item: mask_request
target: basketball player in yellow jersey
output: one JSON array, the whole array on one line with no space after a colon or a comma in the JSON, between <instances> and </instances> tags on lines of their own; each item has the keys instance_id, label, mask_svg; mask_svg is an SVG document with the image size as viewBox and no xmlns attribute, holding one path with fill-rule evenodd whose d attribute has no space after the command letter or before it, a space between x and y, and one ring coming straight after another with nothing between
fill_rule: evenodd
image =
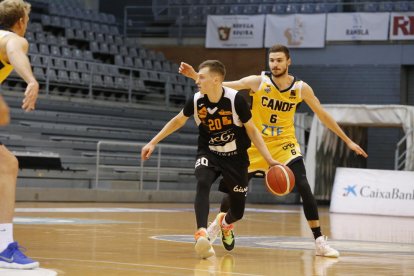
<instances>
[{"instance_id":1,"label":"basketball player in yellow jersey","mask_svg":"<svg viewBox=\"0 0 414 276\"><path fill-rule=\"evenodd\" d=\"M306 177L306 171L299 145L295 136L294 125L294 114L299 103L303 101L307 103L312 110L325 125L345 142L349 148L359 155L367 157L366 152L350 139L342 130L330 114L326 112L315 95L311 87L306 83L288 74L288 68L291 63L289 49L282 45L275 45L269 49L268 61L271 72L264 72L260 75L254 75L243 78L237 81L223 82L224 86L239 90L251 89L252 103L252 113L254 124L261 132L265 142L274 159L289 166L295 176L295 184L302 198L304 213L315 239L315 254L320 256L333 257L339 257L339 252L328 245L326 238L321 232L317 205ZM249 169L250 177L258 173L263 174L268 168L259 155L256 148L253 146L248 149L250 164ZM196 78L196 73L192 67L185 63L181 63L179 72L187 77ZM225 211L228 206L226 196L222 202L221 211ZM216 229L207 229L213 232ZM211 232L210 237L215 234Z\"/></svg>"},{"instance_id":2,"label":"basketball player in yellow jersey","mask_svg":"<svg viewBox=\"0 0 414 276\"><path fill-rule=\"evenodd\" d=\"M38 94L39 86L33 74L29 60L27 56L28 48L28 42L24 37L29 19L30 8L30 4L22 0L5 0L0 3L0 82L3 82L14 69L24 80L27 84L23 101L22 108L26 111L34 110L36 101ZM0 142L0 268L23 269L30 269L39 267L39 263L27 257L20 250L20 246L13 240L13 223L12 225L15 201L15 195L18 167L18 162L15 156ZM9 108L0 95L0 124L5 126L9 121Z\"/></svg>"}]
</instances>

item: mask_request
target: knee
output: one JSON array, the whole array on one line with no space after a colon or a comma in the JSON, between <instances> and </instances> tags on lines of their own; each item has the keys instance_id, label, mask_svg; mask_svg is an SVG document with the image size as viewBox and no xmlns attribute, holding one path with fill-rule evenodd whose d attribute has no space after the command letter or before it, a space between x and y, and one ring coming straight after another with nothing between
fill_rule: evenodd
<instances>
[{"instance_id":1,"label":"knee","mask_svg":"<svg viewBox=\"0 0 414 276\"><path fill-rule=\"evenodd\" d=\"M295 185L297 188L300 194L305 193L312 193L309 183L306 177L307 176L302 176L296 179L295 180Z\"/></svg>"},{"instance_id":2,"label":"knee","mask_svg":"<svg viewBox=\"0 0 414 276\"><path fill-rule=\"evenodd\" d=\"M199 180L197 183L197 191L208 192L209 192L211 184L207 181L203 180Z\"/></svg>"}]
</instances>

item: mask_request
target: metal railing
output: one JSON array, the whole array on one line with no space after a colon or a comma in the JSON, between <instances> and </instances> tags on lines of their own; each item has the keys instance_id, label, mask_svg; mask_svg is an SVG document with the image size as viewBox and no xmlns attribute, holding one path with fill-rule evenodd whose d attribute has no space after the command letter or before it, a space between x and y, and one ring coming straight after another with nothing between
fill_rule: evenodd
<instances>
[{"instance_id":1,"label":"metal railing","mask_svg":"<svg viewBox=\"0 0 414 276\"><path fill-rule=\"evenodd\" d=\"M118 169L128 171L140 171L139 190L142 191L144 179L143 180L144 172L144 160L140 159L139 167L130 166L110 165L105 165L100 163L101 150L102 146L106 145L110 145L130 147L136 147L140 148L146 145L146 143L138 142L130 142L112 141L108 141L102 140L97 142L96 159L96 170L95 185L94 189L98 189L99 187L100 168L107 168ZM157 175L156 190L159 190L160 186L161 164L162 150L163 148L178 149L194 149L195 152L197 148L196 146L189 146L166 144L161 144L163 143L157 145L158 152L157 157L157 166L154 168L146 168L146 170L156 171ZM175 171L193 172L195 168L176 168ZM140 152L137 150L137 156L140 156ZM122 157L121 153L118 157Z\"/></svg>"},{"instance_id":2,"label":"metal railing","mask_svg":"<svg viewBox=\"0 0 414 276\"><path fill-rule=\"evenodd\" d=\"M412 134L414 130L412 129L411 129L402 137L398 143L397 143L395 152L394 169L397 170L403 170L405 166L406 162L407 156L408 151L411 150L411 152L414 152L414 144L409 150L408 148L402 149L403 144L406 148L406 142L408 138Z\"/></svg>"}]
</instances>

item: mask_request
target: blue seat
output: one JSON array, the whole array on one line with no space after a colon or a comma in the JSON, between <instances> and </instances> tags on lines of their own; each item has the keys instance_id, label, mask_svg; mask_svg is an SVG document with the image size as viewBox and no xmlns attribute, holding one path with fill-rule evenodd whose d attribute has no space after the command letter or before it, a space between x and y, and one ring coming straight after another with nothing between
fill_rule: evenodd
<instances>
[{"instance_id":1,"label":"blue seat","mask_svg":"<svg viewBox=\"0 0 414 276\"><path fill-rule=\"evenodd\" d=\"M258 13L261 14L268 14L272 13L273 6L271 5L267 5L261 4L263 5L259 5L258 8Z\"/></svg>"},{"instance_id":2,"label":"blue seat","mask_svg":"<svg viewBox=\"0 0 414 276\"><path fill-rule=\"evenodd\" d=\"M286 11L285 11L286 13L291 14L297 13L299 12L299 8L298 5L294 4L287 4L286 7Z\"/></svg>"},{"instance_id":3,"label":"blue seat","mask_svg":"<svg viewBox=\"0 0 414 276\"><path fill-rule=\"evenodd\" d=\"M285 14L286 12L286 5L282 5L277 4L273 5L272 12L272 13L277 14Z\"/></svg>"},{"instance_id":4,"label":"blue seat","mask_svg":"<svg viewBox=\"0 0 414 276\"><path fill-rule=\"evenodd\" d=\"M236 15L244 13L243 12L243 7L238 5L232 5L231 7L230 5L229 14L231 14Z\"/></svg>"},{"instance_id":5,"label":"blue seat","mask_svg":"<svg viewBox=\"0 0 414 276\"><path fill-rule=\"evenodd\" d=\"M378 11L381 12L389 12L393 10L393 6L391 2L380 2L382 3L378 3Z\"/></svg>"},{"instance_id":6,"label":"blue seat","mask_svg":"<svg viewBox=\"0 0 414 276\"><path fill-rule=\"evenodd\" d=\"M394 11L405 12L409 10L409 7L407 2L397 2L395 3L394 4L394 9L393 9Z\"/></svg>"},{"instance_id":7,"label":"blue seat","mask_svg":"<svg viewBox=\"0 0 414 276\"><path fill-rule=\"evenodd\" d=\"M244 6L243 10L243 14L257 14L258 12L258 6L256 5L248 5Z\"/></svg>"},{"instance_id":8,"label":"blue seat","mask_svg":"<svg viewBox=\"0 0 414 276\"><path fill-rule=\"evenodd\" d=\"M378 10L378 5L377 3L369 2L370 3L365 3L363 6L363 7L362 11L365 12L377 12Z\"/></svg>"},{"instance_id":9,"label":"blue seat","mask_svg":"<svg viewBox=\"0 0 414 276\"><path fill-rule=\"evenodd\" d=\"M300 12L303 13L314 13L315 9L315 5L307 3L305 3L300 6Z\"/></svg>"}]
</instances>

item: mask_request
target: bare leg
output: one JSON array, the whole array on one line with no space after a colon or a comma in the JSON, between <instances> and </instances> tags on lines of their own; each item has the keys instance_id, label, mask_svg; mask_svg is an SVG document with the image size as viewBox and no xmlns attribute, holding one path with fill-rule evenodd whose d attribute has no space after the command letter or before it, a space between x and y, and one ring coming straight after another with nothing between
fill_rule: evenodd
<instances>
[{"instance_id":1,"label":"bare leg","mask_svg":"<svg viewBox=\"0 0 414 276\"><path fill-rule=\"evenodd\" d=\"M18 160L4 145L0 145L0 224L5 223L12 223L14 213L15 203L15 195L17 178L18 168Z\"/></svg>"}]
</instances>

